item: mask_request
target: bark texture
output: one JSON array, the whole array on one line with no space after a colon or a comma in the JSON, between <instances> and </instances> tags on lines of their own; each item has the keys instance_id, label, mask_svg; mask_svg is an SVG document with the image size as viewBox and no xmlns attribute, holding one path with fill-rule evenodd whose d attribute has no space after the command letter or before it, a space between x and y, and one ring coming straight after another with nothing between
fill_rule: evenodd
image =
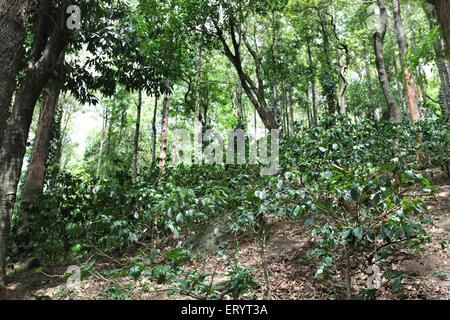
<instances>
[{"instance_id":1,"label":"bark texture","mask_svg":"<svg viewBox=\"0 0 450 320\"><path fill-rule=\"evenodd\" d=\"M441 26L444 36L446 44L447 59L449 56L450 58L450 1L448 0L430 0L428 1L434 5L436 9L437 17L438 21Z\"/></svg>"},{"instance_id":2,"label":"bark texture","mask_svg":"<svg viewBox=\"0 0 450 320\"><path fill-rule=\"evenodd\" d=\"M133 157L132 176L134 182L138 181L137 180L138 174L138 160L139 150L140 128L141 122L142 100L142 90L138 90L138 101L136 105L137 109L136 123L134 139Z\"/></svg>"},{"instance_id":3,"label":"bark texture","mask_svg":"<svg viewBox=\"0 0 450 320\"><path fill-rule=\"evenodd\" d=\"M409 115L411 123L414 124L420 119L420 114L418 104L417 92L417 88L414 76L410 72L408 68L405 64L405 57L408 46L404 31L401 15L400 4L399 0L393 0L392 6L393 10L394 18L395 31L400 55L400 61L402 68L402 72L404 80Z\"/></svg>"},{"instance_id":4,"label":"bark texture","mask_svg":"<svg viewBox=\"0 0 450 320\"><path fill-rule=\"evenodd\" d=\"M307 46L308 58L308 64L311 71L311 82L310 86L311 86L312 101L311 120L311 125L316 126L318 122L317 112L316 93L315 80L316 82L315 75L315 66L312 59L312 54L310 42L311 42L310 38L308 38Z\"/></svg>"},{"instance_id":5,"label":"bark texture","mask_svg":"<svg viewBox=\"0 0 450 320\"><path fill-rule=\"evenodd\" d=\"M47 165L47 161L50 149L50 145L55 116L59 95L59 90L53 89L49 93L40 111L39 122L29 166L28 174L23 189L23 203L36 205L37 199L42 192L44 184Z\"/></svg>"},{"instance_id":6,"label":"bark texture","mask_svg":"<svg viewBox=\"0 0 450 320\"><path fill-rule=\"evenodd\" d=\"M23 53L23 45L26 34L26 28L29 17L29 0L16 0L12 1L0 0L0 67L1 71L0 76L0 146L6 129L7 120L9 116L11 100L16 84L16 78Z\"/></svg>"},{"instance_id":7,"label":"bark texture","mask_svg":"<svg viewBox=\"0 0 450 320\"><path fill-rule=\"evenodd\" d=\"M168 93L165 93L163 103L162 117L161 126L160 150L160 159L159 164L161 171L165 171L164 170L166 164L167 156L167 146L168 132L169 118L170 98Z\"/></svg>"},{"instance_id":8,"label":"bark texture","mask_svg":"<svg viewBox=\"0 0 450 320\"><path fill-rule=\"evenodd\" d=\"M373 37L373 41L375 53L375 58L379 81L385 97L387 104L388 108L389 120L394 123L398 123L402 121L402 117L398 106L393 94L386 69L384 59L383 48L384 44L384 40L387 30L387 24L388 18L387 11L385 5L384 0L377 0L378 5L380 10L379 25L378 29L375 33Z\"/></svg>"},{"instance_id":9,"label":"bark texture","mask_svg":"<svg viewBox=\"0 0 450 320\"><path fill-rule=\"evenodd\" d=\"M156 121L157 112L158 102L158 97L155 93L154 101L154 105L152 121L152 166L154 166L156 162L156 134L157 136Z\"/></svg>"}]
</instances>

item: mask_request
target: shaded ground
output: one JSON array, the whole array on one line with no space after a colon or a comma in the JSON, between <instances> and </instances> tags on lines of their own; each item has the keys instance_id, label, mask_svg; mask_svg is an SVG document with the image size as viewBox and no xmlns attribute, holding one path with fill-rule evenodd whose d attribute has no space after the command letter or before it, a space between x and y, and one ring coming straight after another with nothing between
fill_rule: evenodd
<instances>
[{"instance_id":1,"label":"shaded ground","mask_svg":"<svg viewBox=\"0 0 450 320\"><path fill-rule=\"evenodd\" d=\"M438 192L424 198L435 225L429 229L434 241L425 246L423 252L411 254L399 254L393 267L407 274L399 291L381 290L379 298L390 299L450 299L450 251L448 247L442 248L441 242L450 242L450 185L443 176L431 178ZM42 270L46 274L33 271L21 272L10 277L7 298L12 299L159 299L180 299L189 297L179 295L168 297L170 286L159 285L145 277L141 277L136 281L129 277L106 278L100 270L117 268L120 261L110 262L104 265L96 265L96 270L87 279L83 280L80 287L75 290L68 290L63 275L67 266L59 266ZM306 231L297 221L276 221L271 227L272 237L266 251L266 256L270 272L273 299L339 299L344 298L343 282L339 274L328 280L321 280L314 277L315 267L307 258L307 253L311 243ZM224 254L235 254L240 264L250 268L261 287L255 292L243 297L247 299L263 299L265 290L264 278L259 257L259 248L254 241L249 240L240 244L233 252L229 250ZM190 270L200 270L214 275L213 283L222 283L226 278L226 266L221 257L213 255L207 255L183 267ZM365 274L354 274L355 286L365 281Z\"/></svg>"}]
</instances>

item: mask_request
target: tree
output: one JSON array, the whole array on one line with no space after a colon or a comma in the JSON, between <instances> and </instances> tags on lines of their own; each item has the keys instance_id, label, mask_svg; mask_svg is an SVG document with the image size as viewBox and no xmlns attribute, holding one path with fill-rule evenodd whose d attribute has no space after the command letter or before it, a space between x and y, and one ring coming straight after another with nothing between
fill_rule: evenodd
<instances>
[{"instance_id":1,"label":"tree","mask_svg":"<svg viewBox=\"0 0 450 320\"><path fill-rule=\"evenodd\" d=\"M23 0L10 1L2 0L0 3L0 67L2 71L0 77L0 147L6 127L7 120L9 116L11 99L15 88L17 74L23 53L23 45L26 34L26 27L28 22L30 11L29 5L31 1ZM2 282L0 278L0 287Z\"/></svg>"},{"instance_id":2,"label":"tree","mask_svg":"<svg viewBox=\"0 0 450 320\"><path fill-rule=\"evenodd\" d=\"M273 112L270 109L265 98L264 86L264 82L262 78L262 61L255 43L255 48L252 48L252 46L247 38L247 33L240 33L241 40L238 40L236 34L236 28L240 28L243 26L237 26L232 11L229 17L228 26L221 27L217 21L214 21L216 35L222 44L224 52L227 57L235 68L241 81L242 87L261 118L267 129L277 129L280 127ZM242 63L241 50L240 48L243 41L254 61L257 81L256 84L244 70ZM229 46L226 40L224 29L226 30L228 35L231 39L232 47Z\"/></svg>"},{"instance_id":3,"label":"tree","mask_svg":"<svg viewBox=\"0 0 450 320\"><path fill-rule=\"evenodd\" d=\"M159 167L163 173L165 168L167 157L167 150L169 122L170 100L169 88L168 91L164 93L163 106L162 110L161 127L160 148Z\"/></svg>"},{"instance_id":4,"label":"tree","mask_svg":"<svg viewBox=\"0 0 450 320\"><path fill-rule=\"evenodd\" d=\"M271 4L260 1L239 1L221 0L216 3L212 3L207 0L188 2L178 0L175 7L184 13L184 19L179 19L186 30L201 37L206 42L214 45L218 43L236 71L244 91L255 108L267 129L276 129L280 128L275 115L267 104L262 65L263 60L255 33L258 23L257 21L250 21L250 16L254 13L254 17L266 14ZM247 51L251 60L255 79L252 78L251 73L245 70L243 61L244 47Z\"/></svg>"},{"instance_id":5,"label":"tree","mask_svg":"<svg viewBox=\"0 0 450 320\"><path fill-rule=\"evenodd\" d=\"M8 246L8 237L12 212L14 205L24 157L26 151L28 135L32 120L34 110L37 102L43 90L54 75L57 65L69 44L72 44L75 49L79 43L86 39L85 35L75 32L71 34L66 25L66 10L68 5L66 1L55 3L49 0L39 0L35 9L35 21L32 38L32 46L28 53L26 68L15 93L15 98L8 124L4 133L3 143L0 148L0 274L0 288L5 287L5 276L6 254ZM95 21L97 28L101 25L95 17L105 13L105 8L96 1L84 5L89 6L91 15L85 18L86 24L85 33L91 32L92 22ZM78 93L74 88L80 89L80 85L70 88ZM73 79L69 79L70 84L74 83ZM112 7L108 6L107 10L111 11ZM21 0L18 4L24 4ZM108 22L113 20L104 19Z\"/></svg>"},{"instance_id":6,"label":"tree","mask_svg":"<svg viewBox=\"0 0 450 320\"><path fill-rule=\"evenodd\" d=\"M440 83L440 102L442 113L447 118L450 110L450 69L448 66L448 59L446 59L446 55L445 40L440 36L436 37L433 49L434 49L434 56L435 64L438 70ZM434 28L438 24L435 9L432 5L427 3L423 5L423 8L427 17L430 28Z\"/></svg>"},{"instance_id":7,"label":"tree","mask_svg":"<svg viewBox=\"0 0 450 320\"><path fill-rule=\"evenodd\" d=\"M30 161L27 177L23 189L22 201L25 206L31 205L36 206L37 197L42 193L42 191L44 184L48 157L50 150L50 145L57 106L60 94L60 90L56 89L51 89L43 103L40 112L37 131L36 134Z\"/></svg>"},{"instance_id":8,"label":"tree","mask_svg":"<svg viewBox=\"0 0 450 320\"><path fill-rule=\"evenodd\" d=\"M133 150L133 162L132 173L133 181L135 182L137 181L138 173L138 156L139 150L140 128L141 123L142 101L142 92L140 89L138 92L138 101L136 104L137 109L137 113L135 125L134 147Z\"/></svg>"},{"instance_id":9,"label":"tree","mask_svg":"<svg viewBox=\"0 0 450 320\"><path fill-rule=\"evenodd\" d=\"M336 111L335 90L336 92L336 82L334 78L333 66L331 62L332 57L327 20L328 12L327 13L328 8L322 8L321 10L317 8L317 11L319 18L321 29L323 44L324 61L323 72L321 78L322 86L325 93L327 99L328 111L328 115L334 115Z\"/></svg>"},{"instance_id":10,"label":"tree","mask_svg":"<svg viewBox=\"0 0 450 320\"><path fill-rule=\"evenodd\" d=\"M203 134L201 116L201 79L203 64L203 48L200 47L197 56L195 75L195 90L194 113L194 139L195 161L198 162L201 156L202 138Z\"/></svg>"},{"instance_id":11,"label":"tree","mask_svg":"<svg viewBox=\"0 0 450 320\"><path fill-rule=\"evenodd\" d=\"M402 117L398 106L393 94L386 69L384 58L383 50L384 40L387 30L388 17L387 12L385 5L384 0L376 0L380 11L379 18L379 23L378 30L374 33L373 38L373 43L375 52L377 72L378 72L378 78L386 100L388 108L389 120L392 122L397 123L402 121Z\"/></svg>"},{"instance_id":12,"label":"tree","mask_svg":"<svg viewBox=\"0 0 450 320\"><path fill-rule=\"evenodd\" d=\"M416 83L414 77L410 72L407 66L407 61L405 61L405 58L408 44L404 33L399 0L393 0L392 6L393 10L396 35L398 45L399 49L400 58L400 62L402 66L402 70L406 92L408 109L411 123L414 124L420 119L420 114L418 105L417 90Z\"/></svg>"},{"instance_id":13,"label":"tree","mask_svg":"<svg viewBox=\"0 0 450 320\"><path fill-rule=\"evenodd\" d=\"M5 274L6 256L10 219L15 201L23 160L26 150L28 134L35 106L41 92L50 79L67 42L67 30L64 25L65 8L59 7L47 13L54 18L56 22L50 29L44 28L35 28L33 47L33 55L30 59L27 71L17 90L13 107L0 151L0 277L0 287L5 287ZM42 46L42 39L45 39L45 46ZM41 15L41 19L49 19Z\"/></svg>"},{"instance_id":14,"label":"tree","mask_svg":"<svg viewBox=\"0 0 450 320\"><path fill-rule=\"evenodd\" d=\"M152 146L151 152L152 152L151 156L151 160L152 166L155 166L156 162L156 148L157 136L156 121L158 105L158 101L159 97L155 93L154 100L154 104L152 120Z\"/></svg>"},{"instance_id":15,"label":"tree","mask_svg":"<svg viewBox=\"0 0 450 320\"><path fill-rule=\"evenodd\" d=\"M433 4L435 6L437 14L437 17L442 29L447 46L446 45L447 51L447 55L450 56L450 4L448 0L429 0L429 2Z\"/></svg>"},{"instance_id":16,"label":"tree","mask_svg":"<svg viewBox=\"0 0 450 320\"><path fill-rule=\"evenodd\" d=\"M57 84L52 84L52 87L48 91L47 95L44 99L40 112L36 134L28 169L28 174L23 189L22 201L24 210L23 223L26 226L28 222L28 216L27 211L25 208L31 205L34 207L37 205L37 199L42 193L44 185L47 166L50 150L50 145L54 128L56 112L61 90ZM61 71L65 60L65 54L61 53L56 67Z\"/></svg>"}]
</instances>

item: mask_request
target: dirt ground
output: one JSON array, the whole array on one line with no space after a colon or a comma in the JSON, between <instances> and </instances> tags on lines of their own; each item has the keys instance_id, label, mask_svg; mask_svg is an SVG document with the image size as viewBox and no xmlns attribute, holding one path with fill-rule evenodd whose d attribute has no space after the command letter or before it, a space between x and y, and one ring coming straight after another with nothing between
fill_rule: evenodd
<instances>
[{"instance_id":1,"label":"dirt ground","mask_svg":"<svg viewBox=\"0 0 450 320\"><path fill-rule=\"evenodd\" d=\"M450 182L441 176L430 179L438 191L424 199L435 224L429 230L434 240L425 246L423 252L399 256L394 266L398 271L404 271L406 275L400 290L396 291L384 289L380 290L379 299L450 299L450 247L441 248L442 241L450 241ZM266 254L270 275L273 299L344 299L343 282L339 274L328 280L315 279L315 266L305 257L311 243L308 234L302 225L295 221L278 221L271 226L272 237L267 247ZM168 297L170 287L156 284L144 276L135 281L129 277L106 278L101 272L95 272L81 283L80 287L74 290L67 289L63 275L68 266L44 268L41 272L29 271L13 275L9 279L7 299L156 299L176 299L191 298L179 295ZM252 268L254 276L261 285L256 292L243 297L247 299L263 299L265 290L263 272L259 258L258 245L250 240L240 244L235 252L240 265ZM214 274L214 283L219 283L225 279L226 266L221 257L214 255L207 255L183 267L191 270L195 269ZM359 283L364 283L364 274L354 274L355 279L360 279ZM96 265L96 270L112 268L111 263L104 266Z\"/></svg>"}]
</instances>

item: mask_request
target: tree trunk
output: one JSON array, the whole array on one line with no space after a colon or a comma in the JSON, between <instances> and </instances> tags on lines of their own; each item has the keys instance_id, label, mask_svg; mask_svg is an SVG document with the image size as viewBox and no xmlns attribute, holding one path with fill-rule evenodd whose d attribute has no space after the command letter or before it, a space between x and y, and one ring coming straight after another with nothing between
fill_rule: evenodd
<instances>
[{"instance_id":1,"label":"tree trunk","mask_svg":"<svg viewBox=\"0 0 450 320\"><path fill-rule=\"evenodd\" d=\"M26 34L26 27L28 23L29 15L29 0L20 0L8 1L2 0L0 3L0 67L1 71L0 76L0 146L2 145L2 141L6 130L6 126L10 111L10 106L12 97L16 84L16 78L23 53L23 45ZM4 282L0 277L0 284Z\"/></svg>"},{"instance_id":2,"label":"tree trunk","mask_svg":"<svg viewBox=\"0 0 450 320\"><path fill-rule=\"evenodd\" d=\"M51 139L54 122L54 118L60 92L56 89L52 89L49 93L40 111L39 122L37 130L29 166L28 173L23 189L23 195L22 202L26 205L33 204L35 207L37 199L42 192L44 184ZM25 226L27 221L24 221Z\"/></svg>"},{"instance_id":3,"label":"tree trunk","mask_svg":"<svg viewBox=\"0 0 450 320\"><path fill-rule=\"evenodd\" d=\"M312 108L311 117L312 123L315 127L316 126L318 121L317 112L316 96L315 79L315 67L313 63L309 37L308 39L307 46L308 57L309 67L311 71L311 83L312 103Z\"/></svg>"},{"instance_id":4,"label":"tree trunk","mask_svg":"<svg viewBox=\"0 0 450 320\"><path fill-rule=\"evenodd\" d=\"M418 89L418 95L419 103L424 101L428 97L427 90L427 85L428 87L426 74L422 67L423 66L419 63L416 70L417 78L417 82L419 86ZM411 34L412 42L412 48L415 52L416 51L418 50L417 41L417 37L414 23L411 18L412 10L413 10L409 4L408 6L408 11L407 17L409 26L409 30Z\"/></svg>"},{"instance_id":5,"label":"tree trunk","mask_svg":"<svg viewBox=\"0 0 450 320\"><path fill-rule=\"evenodd\" d=\"M161 126L160 149L160 158L159 165L162 172L164 172L165 164L166 166L167 154L167 145L169 120L169 116L170 100L169 93L165 93L164 95Z\"/></svg>"},{"instance_id":6,"label":"tree trunk","mask_svg":"<svg viewBox=\"0 0 450 320\"><path fill-rule=\"evenodd\" d=\"M65 102L65 93L61 100L60 104L61 108L57 109L55 116L55 124L54 124L56 136L53 137L55 140L54 154L53 165L58 167L58 173L60 170L61 163L63 144L64 138L68 123L63 125L64 108ZM52 176L52 180L58 175L56 174Z\"/></svg>"},{"instance_id":7,"label":"tree trunk","mask_svg":"<svg viewBox=\"0 0 450 320\"><path fill-rule=\"evenodd\" d=\"M344 115L346 112L346 106L345 93L347 86L346 80L343 72L340 72L339 75L339 93L338 98L339 114Z\"/></svg>"},{"instance_id":8,"label":"tree trunk","mask_svg":"<svg viewBox=\"0 0 450 320\"><path fill-rule=\"evenodd\" d=\"M288 94L287 101L288 99L289 117L290 121L289 124L293 135L294 133L294 128L295 118L293 93L293 89L292 85L289 85L288 88Z\"/></svg>"},{"instance_id":9,"label":"tree trunk","mask_svg":"<svg viewBox=\"0 0 450 320\"><path fill-rule=\"evenodd\" d=\"M442 49L441 40L439 39L435 46L436 58L436 63L440 79L440 103L443 116L448 117L450 109L450 75L448 71L446 60L442 54L443 50Z\"/></svg>"},{"instance_id":10,"label":"tree trunk","mask_svg":"<svg viewBox=\"0 0 450 320\"><path fill-rule=\"evenodd\" d=\"M237 113L238 123L238 127L243 128L246 126L246 119L245 119L243 107L242 102L242 86L240 81L238 80L236 84L236 99Z\"/></svg>"},{"instance_id":11,"label":"tree trunk","mask_svg":"<svg viewBox=\"0 0 450 320\"><path fill-rule=\"evenodd\" d=\"M202 125L205 127L207 127L209 123L208 115L209 109L210 93L209 88L209 84L207 81L205 88L205 92L203 95L204 99L202 99L203 101L203 108Z\"/></svg>"},{"instance_id":12,"label":"tree trunk","mask_svg":"<svg viewBox=\"0 0 450 320\"><path fill-rule=\"evenodd\" d=\"M139 149L140 129L141 121L142 99L142 90L138 90L138 102L136 106L137 108L136 125L135 130L134 143L133 156L132 177L134 183L136 183L138 175L138 157Z\"/></svg>"},{"instance_id":13,"label":"tree trunk","mask_svg":"<svg viewBox=\"0 0 450 320\"><path fill-rule=\"evenodd\" d=\"M440 91L439 96L440 104L443 116L448 117L449 113L450 101L450 75L448 71L446 58L445 47L445 43L439 36L436 40L434 47L435 55L435 63L437 67L439 75L440 81ZM423 8L425 12L429 22L430 28L434 28L437 23L435 8L431 6L424 5Z\"/></svg>"},{"instance_id":14,"label":"tree trunk","mask_svg":"<svg viewBox=\"0 0 450 320\"><path fill-rule=\"evenodd\" d=\"M326 13L327 12L323 11L319 13L320 17L321 31L322 32L323 46L325 58L325 68L322 81L322 85L326 96L328 108L328 113L330 116L334 115L336 111L335 94L336 85L333 76L331 59L330 44L328 32L327 28ZM323 9L324 10L328 9Z\"/></svg>"},{"instance_id":15,"label":"tree trunk","mask_svg":"<svg viewBox=\"0 0 450 320\"><path fill-rule=\"evenodd\" d=\"M155 93L154 101L154 105L152 123L152 166L154 166L156 162L156 133L157 135L156 126L157 109L158 105L158 97Z\"/></svg>"},{"instance_id":16,"label":"tree trunk","mask_svg":"<svg viewBox=\"0 0 450 320\"><path fill-rule=\"evenodd\" d=\"M100 181L100 177L102 165L102 160L105 153L106 137L106 131L108 127L109 119L108 107L105 105L103 109L102 122L102 127L100 139L99 154L98 153L97 169L96 176L98 179L98 181Z\"/></svg>"},{"instance_id":17,"label":"tree trunk","mask_svg":"<svg viewBox=\"0 0 450 320\"><path fill-rule=\"evenodd\" d=\"M201 109L201 77L203 64L202 57L202 50L200 47L198 54L196 65L196 75L195 73L196 81L195 95L194 112L194 159L195 163L199 163L201 161L202 145L202 132Z\"/></svg>"},{"instance_id":18,"label":"tree trunk","mask_svg":"<svg viewBox=\"0 0 450 320\"><path fill-rule=\"evenodd\" d=\"M438 22L440 23L444 36L445 41L446 43L446 47L447 57L450 57L450 1L446 0L429 0L429 2L433 4L435 6L437 15Z\"/></svg>"},{"instance_id":19,"label":"tree trunk","mask_svg":"<svg viewBox=\"0 0 450 320\"><path fill-rule=\"evenodd\" d=\"M414 77L410 72L406 65L405 58L406 53L408 44L404 33L403 25L401 17L401 13L399 0L393 0L392 6L393 10L394 17L394 21L396 32L395 31L400 54L400 62L402 66L402 72L403 74L406 92L409 115L411 123L414 124L420 119L420 114L418 105L417 92L417 88L416 83Z\"/></svg>"},{"instance_id":20,"label":"tree trunk","mask_svg":"<svg viewBox=\"0 0 450 320\"><path fill-rule=\"evenodd\" d=\"M348 87L348 81L346 75L350 62L350 55L348 46L340 39L336 25L336 13L334 5L332 0L330 0L330 4L333 14L329 15L331 19L330 23L336 42L336 46L339 50L336 50L336 55L337 65L339 69L338 72L338 98L337 96L339 114L344 115L346 112L346 103L345 94Z\"/></svg>"},{"instance_id":21,"label":"tree trunk","mask_svg":"<svg viewBox=\"0 0 450 320\"><path fill-rule=\"evenodd\" d=\"M377 0L378 5L380 10L379 25L378 29L375 33L373 37L374 51L375 49L376 64L378 75L379 81L385 97L387 103L389 116L389 120L394 123L399 123L402 121L402 117L396 101L394 97L386 70L385 65L383 51L384 39L386 34L387 28L387 22L388 18L387 11L385 5L384 0Z\"/></svg>"},{"instance_id":22,"label":"tree trunk","mask_svg":"<svg viewBox=\"0 0 450 320\"><path fill-rule=\"evenodd\" d=\"M24 157L26 150L28 135L36 103L43 89L47 84L55 68L66 42L65 29L60 29L57 24L39 60L30 62L29 67L17 91L13 108L0 150L0 198L1 202L0 209L0 288L5 287L6 270L5 269L9 230L12 211L14 205Z\"/></svg>"}]
</instances>

